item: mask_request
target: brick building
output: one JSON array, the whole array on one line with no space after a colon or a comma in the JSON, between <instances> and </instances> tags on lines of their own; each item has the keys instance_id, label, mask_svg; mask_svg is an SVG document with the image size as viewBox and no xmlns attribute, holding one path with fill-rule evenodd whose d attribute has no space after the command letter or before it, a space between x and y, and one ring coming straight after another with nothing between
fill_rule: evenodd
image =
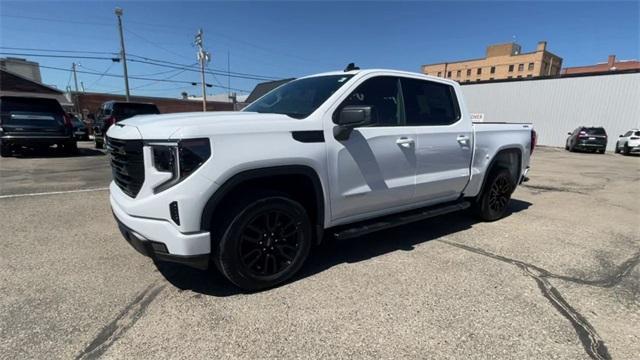
<instances>
[{"instance_id":1,"label":"brick building","mask_svg":"<svg viewBox=\"0 0 640 360\"><path fill-rule=\"evenodd\" d=\"M636 60L630 60L616 61L616 55L609 55L607 62L600 63L591 65L572 67L562 69L562 74L565 75L581 74L600 73L612 71L637 70L640 70L640 61Z\"/></svg>"},{"instance_id":2,"label":"brick building","mask_svg":"<svg viewBox=\"0 0 640 360\"><path fill-rule=\"evenodd\" d=\"M488 46L484 58L423 65L421 70L424 74L448 78L463 83L490 80L524 78L559 75L562 64L562 58L548 51L546 41L539 41L535 51L523 53L520 45L513 43L497 44Z\"/></svg>"},{"instance_id":3,"label":"brick building","mask_svg":"<svg viewBox=\"0 0 640 360\"><path fill-rule=\"evenodd\" d=\"M135 102L152 103L158 106L161 113L190 112L195 112L202 111L202 102L200 101L172 98L134 96L130 96L130 101ZM91 114L96 114L103 103L110 100L121 101L125 101L125 96L119 95L100 93L76 92L72 92L68 95L70 99L76 100L76 95L79 107L84 115ZM233 111L234 104L229 102L207 101L207 107L208 111Z\"/></svg>"}]
</instances>

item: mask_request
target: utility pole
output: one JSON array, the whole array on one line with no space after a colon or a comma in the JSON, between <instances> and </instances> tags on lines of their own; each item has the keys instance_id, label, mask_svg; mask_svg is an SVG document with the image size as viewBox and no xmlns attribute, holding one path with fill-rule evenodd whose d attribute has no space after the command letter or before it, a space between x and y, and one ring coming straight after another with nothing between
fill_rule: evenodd
<instances>
[{"instance_id":1,"label":"utility pole","mask_svg":"<svg viewBox=\"0 0 640 360\"><path fill-rule=\"evenodd\" d=\"M230 66L230 51L228 51L227 68L228 66L228 81L227 88L228 96L231 97L231 85ZM235 106L234 109L235 111Z\"/></svg>"},{"instance_id":2,"label":"utility pole","mask_svg":"<svg viewBox=\"0 0 640 360\"><path fill-rule=\"evenodd\" d=\"M72 64L72 70L74 79L75 89L74 103L77 115L78 114L80 114L79 98L78 91L79 93L78 86L77 76L76 69L77 65L74 61Z\"/></svg>"},{"instance_id":3,"label":"utility pole","mask_svg":"<svg viewBox=\"0 0 640 360\"><path fill-rule=\"evenodd\" d=\"M122 26L122 22L121 18L123 14L123 9L119 7L115 7L115 14L118 20L118 26L120 39L120 43L121 47L120 56L123 62L124 79L125 83L126 101L129 102L130 98L129 84L128 79L128 73L127 68L125 46Z\"/></svg>"},{"instance_id":4,"label":"utility pole","mask_svg":"<svg viewBox=\"0 0 640 360\"><path fill-rule=\"evenodd\" d=\"M203 102L203 112L207 111L206 93L205 70L205 62L209 62L211 57L209 53L204 50L203 45L203 32L200 28L195 37L194 43L198 47L198 51L197 58L200 63L201 75L202 90Z\"/></svg>"}]
</instances>

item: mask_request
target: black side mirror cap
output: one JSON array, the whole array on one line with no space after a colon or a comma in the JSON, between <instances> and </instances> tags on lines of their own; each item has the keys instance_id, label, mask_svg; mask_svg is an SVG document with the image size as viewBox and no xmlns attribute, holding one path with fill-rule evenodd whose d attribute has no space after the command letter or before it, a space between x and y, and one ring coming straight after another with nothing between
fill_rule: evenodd
<instances>
[{"instance_id":1,"label":"black side mirror cap","mask_svg":"<svg viewBox=\"0 0 640 360\"><path fill-rule=\"evenodd\" d=\"M337 118L334 118L334 122L338 125L333 129L334 137L335 138L340 141L347 140L352 132L353 128L370 124L371 122L372 106L346 106L337 114Z\"/></svg>"},{"instance_id":2,"label":"black side mirror cap","mask_svg":"<svg viewBox=\"0 0 640 360\"><path fill-rule=\"evenodd\" d=\"M571 135L572 135L572 132L569 132L566 134Z\"/></svg>"}]
</instances>

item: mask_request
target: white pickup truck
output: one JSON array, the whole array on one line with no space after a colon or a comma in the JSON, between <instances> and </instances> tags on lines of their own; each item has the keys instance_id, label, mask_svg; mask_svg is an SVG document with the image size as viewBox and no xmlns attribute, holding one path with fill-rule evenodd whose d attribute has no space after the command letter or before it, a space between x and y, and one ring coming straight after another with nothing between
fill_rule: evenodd
<instances>
[{"instance_id":1,"label":"white pickup truck","mask_svg":"<svg viewBox=\"0 0 640 360\"><path fill-rule=\"evenodd\" d=\"M536 137L531 124L472 123L458 84L448 80L414 73L386 70L348 70L318 74L294 80L273 90L238 112L211 112L137 116L111 126L107 134L107 146L111 159L113 178L110 188L111 207L123 236L140 252L156 261L180 262L198 268L216 267L233 283L244 290L257 290L275 286L287 280L301 268L312 247L328 235L343 239L471 207L482 220L491 221L503 217L514 188L525 180Z\"/></svg>"}]
</instances>

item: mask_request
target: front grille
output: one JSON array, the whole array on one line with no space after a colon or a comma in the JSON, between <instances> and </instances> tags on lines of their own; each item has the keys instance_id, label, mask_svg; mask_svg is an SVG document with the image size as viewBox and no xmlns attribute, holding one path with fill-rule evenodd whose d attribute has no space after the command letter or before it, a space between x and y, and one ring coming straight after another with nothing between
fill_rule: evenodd
<instances>
[{"instance_id":1,"label":"front grille","mask_svg":"<svg viewBox=\"0 0 640 360\"><path fill-rule=\"evenodd\" d=\"M115 182L122 191L134 199L141 188L144 181L144 169L143 142L140 140L123 140L107 137L107 149L110 155L110 159L112 170L112 175Z\"/></svg>"}]
</instances>

